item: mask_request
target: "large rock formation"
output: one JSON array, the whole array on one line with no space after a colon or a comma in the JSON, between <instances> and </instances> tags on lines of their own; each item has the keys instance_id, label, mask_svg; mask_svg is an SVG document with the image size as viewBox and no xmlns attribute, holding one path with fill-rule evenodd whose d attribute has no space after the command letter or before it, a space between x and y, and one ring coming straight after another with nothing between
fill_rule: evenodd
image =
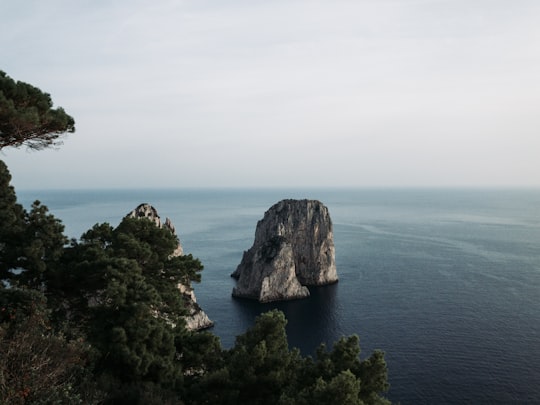
<instances>
[{"instance_id":1,"label":"large rock formation","mask_svg":"<svg viewBox=\"0 0 540 405\"><path fill-rule=\"evenodd\" d=\"M338 281L335 263L335 251L333 239L333 227L327 207L317 200L296 200L288 199L279 202L271 207L257 224L253 246L244 253L242 260L232 275L238 280L237 285L233 290L233 296L251 298L264 302L301 298L309 296L309 291L306 286L311 286L330 284Z\"/></svg>"},{"instance_id":2,"label":"large rock formation","mask_svg":"<svg viewBox=\"0 0 540 405\"><path fill-rule=\"evenodd\" d=\"M197 303L193 289L191 285L178 284L179 293L181 293L188 311L188 315L185 317L186 323L186 328L190 330L201 330L213 326L213 323ZM176 231L174 226L168 217L163 224L155 208L149 204L144 203L140 205L128 214L127 217L138 218L146 218L152 221L157 227L167 229L176 236ZM172 255L174 257L183 255L183 249L179 240L178 245Z\"/></svg>"}]
</instances>

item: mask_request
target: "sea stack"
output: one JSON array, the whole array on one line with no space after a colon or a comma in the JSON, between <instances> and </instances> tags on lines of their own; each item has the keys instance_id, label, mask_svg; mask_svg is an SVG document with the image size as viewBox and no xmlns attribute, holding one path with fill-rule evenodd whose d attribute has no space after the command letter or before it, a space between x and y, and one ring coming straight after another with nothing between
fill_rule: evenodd
<instances>
[{"instance_id":1,"label":"sea stack","mask_svg":"<svg viewBox=\"0 0 540 405\"><path fill-rule=\"evenodd\" d=\"M257 224L253 246L243 254L243 258L232 276L237 279L237 284L232 293L235 297L250 298L265 302L303 298L309 296L308 286L319 286L334 283L338 281L335 263L335 253L332 222L327 207L318 200L299 200L287 199L274 204Z\"/></svg>"},{"instance_id":2,"label":"sea stack","mask_svg":"<svg viewBox=\"0 0 540 405\"><path fill-rule=\"evenodd\" d=\"M186 323L186 328L192 331L206 329L214 325L213 323L197 303L193 289L191 285L185 285L180 283L178 286L179 292L182 296L186 307L188 311L188 315L185 317ZM169 218L166 218L165 222L162 222L156 209L149 204L142 203L125 217L138 218L146 218L153 222L158 227L168 229L172 234L176 235L176 230ZM171 256L175 257L183 255L183 249L179 240L177 247Z\"/></svg>"}]
</instances>

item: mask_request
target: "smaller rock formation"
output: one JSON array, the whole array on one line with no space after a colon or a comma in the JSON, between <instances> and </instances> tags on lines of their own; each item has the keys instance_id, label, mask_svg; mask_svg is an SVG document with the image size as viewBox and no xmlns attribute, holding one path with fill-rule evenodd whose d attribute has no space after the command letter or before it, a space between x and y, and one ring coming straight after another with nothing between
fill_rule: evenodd
<instances>
[{"instance_id":1,"label":"smaller rock formation","mask_svg":"<svg viewBox=\"0 0 540 405\"><path fill-rule=\"evenodd\" d=\"M144 218L148 219L154 223L158 228L164 228L169 230L172 234L177 236L176 231L174 226L168 217L166 219L164 223L162 223L161 219L156 209L148 203L143 203L126 215L126 217L133 218ZM175 257L183 255L183 249L179 240L178 246L171 256Z\"/></svg>"},{"instance_id":2,"label":"smaller rock formation","mask_svg":"<svg viewBox=\"0 0 540 405\"><path fill-rule=\"evenodd\" d=\"M199 330L206 329L214 325L213 323L197 303L194 291L191 285L185 285L180 283L178 286L179 291L182 295L185 304L189 314L185 318L187 330ZM146 218L152 221L158 227L168 229L172 234L176 235L176 229L168 217L163 224L155 208L149 204L142 203L125 217L136 218ZM183 255L183 249L179 240L178 246L172 254L171 256L175 257Z\"/></svg>"},{"instance_id":3,"label":"smaller rock formation","mask_svg":"<svg viewBox=\"0 0 540 405\"><path fill-rule=\"evenodd\" d=\"M188 315L184 318L186 322L186 329L194 331L201 330L209 328L215 324L210 320L208 316L197 303L193 288L191 286L187 286L183 284L178 284L178 288L183 297L186 307L188 311Z\"/></svg>"},{"instance_id":4,"label":"smaller rock formation","mask_svg":"<svg viewBox=\"0 0 540 405\"><path fill-rule=\"evenodd\" d=\"M256 299L262 302L303 298L309 296L309 291L306 285L322 285L334 283L338 281L335 263L335 251L333 239L333 228L327 207L317 200L294 200L288 199L279 202L271 207L257 224L253 246L244 253L242 260L232 276L238 280L237 285L233 290L232 296Z\"/></svg>"}]
</instances>

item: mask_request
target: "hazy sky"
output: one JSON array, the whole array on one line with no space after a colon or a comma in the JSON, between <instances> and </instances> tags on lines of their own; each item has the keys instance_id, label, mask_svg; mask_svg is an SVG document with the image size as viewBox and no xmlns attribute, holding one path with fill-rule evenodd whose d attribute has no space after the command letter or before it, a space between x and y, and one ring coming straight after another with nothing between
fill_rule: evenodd
<instances>
[{"instance_id":1,"label":"hazy sky","mask_svg":"<svg viewBox=\"0 0 540 405\"><path fill-rule=\"evenodd\" d=\"M15 188L253 186L540 186L540 0L364 0L352 1L162 0L61 0L33 1L0 0L0 68L14 79L28 82L51 94L56 106L63 106L76 120L77 133L67 136L60 149L37 152L4 148L0 155L10 168Z\"/></svg>"}]
</instances>

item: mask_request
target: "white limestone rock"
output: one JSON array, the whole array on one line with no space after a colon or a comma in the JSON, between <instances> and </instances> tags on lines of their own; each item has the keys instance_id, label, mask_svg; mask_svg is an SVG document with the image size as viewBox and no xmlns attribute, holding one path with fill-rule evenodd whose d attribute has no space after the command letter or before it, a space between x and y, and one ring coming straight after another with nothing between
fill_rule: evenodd
<instances>
[{"instance_id":1,"label":"white limestone rock","mask_svg":"<svg viewBox=\"0 0 540 405\"><path fill-rule=\"evenodd\" d=\"M198 304L192 286L186 286L182 284L178 284L178 288L184 299L187 304L188 314L185 318L186 324L186 328L189 330L199 330L206 329L213 326L213 322L209 319L208 315L204 312Z\"/></svg>"},{"instance_id":2,"label":"white limestone rock","mask_svg":"<svg viewBox=\"0 0 540 405\"><path fill-rule=\"evenodd\" d=\"M279 202L271 207L257 224L253 246L244 253L242 260L232 276L238 279L237 285L232 294L237 297L253 298L263 302L309 297L309 291L305 286L314 286L330 284L338 281L335 259L335 251L333 239L333 226L327 207L317 200L294 200L288 199Z\"/></svg>"},{"instance_id":3,"label":"white limestone rock","mask_svg":"<svg viewBox=\"0 0 540 405\"><path fill-rule=\"evenodd\" d=\"M309 290L305 287L301 285L296 276L294 258L292 247L290 243L284 238L280 236L275 236L261 245L255 250L254 254L246 258L248 262L244 264L252 269L243 273L243 277L239 277L237 286L233 290L233 295L238 297L251 298L264 302L301 298L309 296Z\"/></svg>"},{"instance_id":4,"label":"white limestone rock","mask_svg":"<svg viewBox=\"0 0 540 405\"><path fill-rule=\"evenodd\" d=\"M143 203L129 213L126 217L135 218L146 218L153 222L159 228L165 228L170 230L172 234L177 236L175 228L168 217L163 224L157 211L154 207L147 203ZM174 257L183 255L183 249L179 240L178 245L172 255Z\"/></svg>"}]
</instances>

